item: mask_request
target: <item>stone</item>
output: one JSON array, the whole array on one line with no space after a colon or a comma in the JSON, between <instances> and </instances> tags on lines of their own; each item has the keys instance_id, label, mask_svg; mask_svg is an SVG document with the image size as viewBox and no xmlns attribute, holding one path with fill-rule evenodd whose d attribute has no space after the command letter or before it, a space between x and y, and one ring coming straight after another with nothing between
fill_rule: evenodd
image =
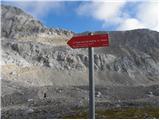
<instances>
[{"instance_id":1,"label":"stone","mask_svg":"<svg viewBox=\"0 0 160 120\"><path fill-rule=\"evenodd\" d=\"M30 102L34 100L33 99L29 99L26 101Z\"/></svg>"},{"instance_id":2,"label":"stone","mask_svg":"<svg viewBox=\"0 0 160 120\"><path fill-rule=\"evenodd\" d=\"M28 109L24 112L28 114L29 113L33 113L35 111L31 108Z\"/></svg>"},{"instance_id":3,"label":"stone","mask_svg":"<svg viewBox=\"0 0 160 120\"><path fill-rule=\"evenodd\" d=\"M9 73L11 75L16 75L16 72L14 71Z\"/></svg>"},{"instance_id":4,"label":"stone","mask_svg":"<svg viewBox=\"0 0 160 120\"><path fill-rule=\"evenodd\" d=\"M102 93L99 91L97 92L96 93L96 97L99 97L97 98L102 97Z\"/></svg>"},{"instance_id":5,"label":"stone","mask_svg":"<svg viewBox=\"0 0 160 120\"><path fill-rule=\"evenodd\" d=\"M153 92L150 91L148 94L149 97L154 97Z\"/></svg>"}]
</instances>

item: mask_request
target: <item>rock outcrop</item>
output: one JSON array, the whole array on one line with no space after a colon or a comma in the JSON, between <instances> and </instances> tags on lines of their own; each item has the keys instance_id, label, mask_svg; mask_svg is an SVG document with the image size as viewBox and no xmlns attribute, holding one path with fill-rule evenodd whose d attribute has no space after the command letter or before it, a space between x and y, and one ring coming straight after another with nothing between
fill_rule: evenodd
<instances>
[{"instance_id":1,"label":"rock outcrop","mask_svg":"<svg viewBox=\"0 0 160 120\"><path fill-rule=\"evenodd\" d=\"M1 15L2 29L1 31L2 37L16 39L22 41L33 41L44 42L49 42L49 43L56 39L61 39L65 40L73 36L74 33L71 31L59 28L56 29L52 28L48 28L43 25L40 21L16 7L7 6L5 5L1 5L1 11L2 11Z\"/></svg>"}]
</instances>

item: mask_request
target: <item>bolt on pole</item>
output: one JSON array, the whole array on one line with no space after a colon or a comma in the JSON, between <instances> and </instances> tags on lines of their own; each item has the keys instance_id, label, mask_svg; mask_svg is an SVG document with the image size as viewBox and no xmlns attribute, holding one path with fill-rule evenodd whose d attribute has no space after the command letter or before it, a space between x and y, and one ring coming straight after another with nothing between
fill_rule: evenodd
<instances>
[{"instance_id":1,"label":"bolt on pole","mask_svg":"<svg viewBox=\"0 0 160 120\"><path fill-rule=\"evenodd\" d=\"M89 62L89 118L91 119L95 119L95 89L94 74L94 48L90 47L88 48ZM92 35L92 33L89 33L89 35Z\"/></svg>"}]
</instances>

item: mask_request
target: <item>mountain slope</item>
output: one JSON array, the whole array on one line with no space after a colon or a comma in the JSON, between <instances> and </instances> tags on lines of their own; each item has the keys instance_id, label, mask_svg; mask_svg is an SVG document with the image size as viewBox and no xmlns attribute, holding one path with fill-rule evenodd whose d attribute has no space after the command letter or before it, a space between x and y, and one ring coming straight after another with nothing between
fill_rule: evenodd
<instances>
[{"instance_id":1,"label":"mountain slope","mask_svg":"<svg viewBox=\"0 0 160 120\"><path fill-rule=\"evenodd\" d=\"M1 30L2 37L10 38L15 39L22 41L31 41L33 40L39 42L46 43L51 44L49 43L56 44L65 44L65 41L73 36L73 33L74 32L63 29L57 28L59 29L48 28L44 26L41 22L30 15L26 13L20 9L16 7L1 5L1 11L2 11L1 15L2 21L1 19L2 28L2 32Z\"/></svg>"},{"instance_id":2,"label":"mountain slope","mask_svg":"<svg viewBox=\"0 0 160 120\"><path fill-rule=\"evenodd\" d=\"M66 46L65 41L69 40L69 39L74 33L70 31L66 31L62 29L49 29L43 26L41 22L37 21L36 19L19 9L15 7L6 6L2 5L2 37L3 35L2 43L2 47L3 51L2 56L4 65L8 65L10 64L20 66L31 66L44 67L50 70L61 71L63 74L63 71L69 71L67 72L77 71L77 79L79 77L78 72L80 71L84 72L85 77L88 69L88 53L87 49L71 49L70 47ZM124 31L119 31L107 32L110 37L110 46L106 48L95 48L95 54L94 56L95 60L94 64L97 76L97 81L103 80L107 82L109 78L110 85L115 84L127 85L127 80L130 85L135 84L133 85L158 84L158 75L159 67L158 69L159 62L158 58L159 48L158 44L159 40L158 36L158 32L146 29L136 29L138 30ZM106 33L105 31L103 32L94 32L97 34ZM49 36L52 40L52 42L47 40ZM46 31L51 31L52 33L50 34ZM43 38L39 36L43 34ZM7 24L11 21L12 24ZM74 73L72 76L76 77ZM72 86L72 79L70 83ZM10 32L8 33L8 29ZM62 42L62 44L59 43ZM26 80L28 76L27 75Z\"/></svg>"}]
</instances>

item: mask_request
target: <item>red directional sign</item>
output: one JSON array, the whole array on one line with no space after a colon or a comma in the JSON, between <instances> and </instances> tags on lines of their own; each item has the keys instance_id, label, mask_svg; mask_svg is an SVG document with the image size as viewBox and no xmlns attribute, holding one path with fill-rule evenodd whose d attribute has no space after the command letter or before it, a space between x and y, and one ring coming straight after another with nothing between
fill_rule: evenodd
<instances>
[{"instance_id":1,"label":"red directional sign","mask_svg":"<svg viewBox=\"0 0 160 120\"><path fill-rule=\"evenodd\" d=\"M92 35L78 36L72 37L67 43L70 47L75 48L82 48L97 47L102 47L109 46L109 38L108 34L100 34L98 35Z\"/></svg>"}]
</instances>

